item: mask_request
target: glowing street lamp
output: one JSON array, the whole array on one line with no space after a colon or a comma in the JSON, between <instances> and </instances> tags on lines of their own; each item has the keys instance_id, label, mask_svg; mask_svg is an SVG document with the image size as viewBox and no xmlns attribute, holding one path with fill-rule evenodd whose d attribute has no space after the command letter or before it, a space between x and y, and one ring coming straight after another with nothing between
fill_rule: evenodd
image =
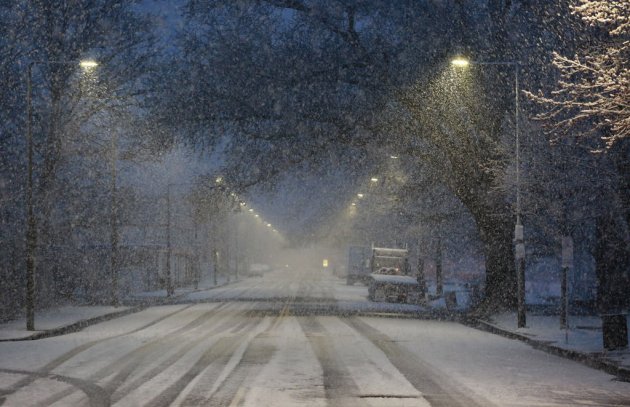
<instances>
[{"instance_id":1,"label":"glowing street lamp","mask_svg":"<svg viewBox=\"0 0 630 407\"><path fill-rule=\"evenodd\" d=\"M515 91L515 139L516 183L516 221L514 234L515 252L517 279L517 326L521 328L526 326L525 293L525 258L524 231L521 219L521 196L520 173L520 151L519 128L519 62L515 61L481 61L483 62L470 61L462 57L457 57L450 62L454 67L461 68L467 68L470 64L479 65L502 65L514 67Z\"/></svg>"},{"instance_id":2,"label":"glowing street lamp","mask_svg":"<svg viewBox=\"0 0 630 407\"><path fill-rule=\"evenodd\" d=\"M378 182L378 178L374 177L372 177L371 180L371 182L375 183Z\"/></svg>"},{"instance_id":3,"label":"glowing street lamp","mask_svg":"<svg viewBox=\"0 0 630 407\"><path fill-rule=\"evenodd\" d=\"M27 224L26 231L26 325L27 330L31 331L35 330L34 316L35 300L35 254L37 242L37 227L36 218L34 212L33 189L33 172L34 150L32 139L32 122L33 118L32 93L32 72L35 65L79 65L85 70L95 68L98 64L94 61L57 61L31 61L27 66L26 122L27 176L26 207Z\"/></svg>"},{"instance_id":4,"label":"glowing street lamp","mask_svg":"<svg viewBox=\"0 0 630 407\"><path fill-rule=\"evenodd\" d=\"M467 67L470 63L470 61L463 57L455 57L451 62L452 65L456 67Z\"/></svg>"},{"instance_id":5,"label":"glowing street lamp","mask_svg":"<svg viewBox=\"0 0 630 407\"><path fill-rule=\"evenodd\" d=\"M81 60L79 64L82 69L89 70L95 68L99 65L98 64L96 61L92 60Z\"/></svg>"}]
</instances>

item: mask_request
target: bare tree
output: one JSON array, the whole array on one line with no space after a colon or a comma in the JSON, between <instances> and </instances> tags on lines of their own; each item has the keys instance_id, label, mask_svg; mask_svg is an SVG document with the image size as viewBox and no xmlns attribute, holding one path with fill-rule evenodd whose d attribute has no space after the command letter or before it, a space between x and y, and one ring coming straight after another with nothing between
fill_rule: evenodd
<instances>
[{"instance_id":1,"label":"bare tree","mask_svg":"<svg viewBox=\"0 0 630 407\"><path fill-rule=\"evenodd\" d=\"M599 134L608 149L615 143L630 136L630 68L628 64L630 57L630 3L626 0L612 1L590 0L580 0L578 4L571 6L572 13L577 15L591 27L601 29L606 33L599 35L601 40L572 57L563 55L562 51L553 51L553 64L561 74L556 87L547 97L542 92L536 93L526 92L529 97L546 107L547 111L538 117L548 123L553 130L571 131L579 124L592 131L582 131L584 135Z\"/></svg>"}]
</instances>

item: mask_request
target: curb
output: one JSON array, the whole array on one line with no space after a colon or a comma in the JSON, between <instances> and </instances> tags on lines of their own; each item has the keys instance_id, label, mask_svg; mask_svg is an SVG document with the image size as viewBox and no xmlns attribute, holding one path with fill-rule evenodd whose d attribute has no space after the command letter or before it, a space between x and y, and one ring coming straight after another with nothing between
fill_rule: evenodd
<instances>
[{"instance_id":1,"label":"curb","mask_svg":"<svg viewBox=\"0 0 630 407\"><path fill-rule=\"evenodd\" d=\"M523 342L529 345L533 348L557 356L581 363L589 367L600 370L615 376L621 381L630 382L630 368L620 366L615 363L599 357L586 353L562 348L546 341L536 340L521 334L506 330L488 322L475 318L464 318L461 322L466 325L480 330Z\"/></svg>"},{"instance_id":2,"label":"curb","mask_svg":"<svg viewBox=\"0 0 630 407\"><path fill-rule=\"evenodd\" d=\"M136 306L120 311L110 313L95 317L77 321L77 322L64 326L44 331L39 332L30 336L18 338L14 338L0 339L0 342L11 342L37 340L79 331L91 325L138 312L146 308L142 306Z\"/></svg>"},{"instance_id":3,"label":"curb","mask_svg":"<svg viewBox=\"0 0 630 407\"><path fill-rule=\"evenodd\" d=\"M5 342L14 342L36 340L57 336L80 331L89 326L116 318L121 317L141 311L150 306L169 305L177 304L180 298L190 293L195 292L210 290L224 286L241 280L220 284L209 288L199 289L184 293L171 297L155 297L154 301L150 303L146 302L140 305L131 306L127 309L106 314L91 318L80 320L71 324L39 332L33 335L17 338L10 338L0 339L0 343Z\"/></svg>"}]
</instances>

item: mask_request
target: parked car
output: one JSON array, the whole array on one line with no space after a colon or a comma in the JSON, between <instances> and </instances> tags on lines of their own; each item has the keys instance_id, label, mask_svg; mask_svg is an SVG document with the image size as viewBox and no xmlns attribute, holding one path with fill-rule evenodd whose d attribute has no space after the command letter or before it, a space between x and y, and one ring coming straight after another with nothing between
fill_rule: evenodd
<instances>
[{"instance_id":1,"label":"parked car","mask_svg":"<svg viewBox=\"0 0 630 407\"><path fill-rule=\"evenodd\" d=\"M259 264L255 263L250 265L248 272L248 276L253 277L263 277L264 273L270 271L271 269L270 265L264 264Z\"/></svg>"}]
</instances>

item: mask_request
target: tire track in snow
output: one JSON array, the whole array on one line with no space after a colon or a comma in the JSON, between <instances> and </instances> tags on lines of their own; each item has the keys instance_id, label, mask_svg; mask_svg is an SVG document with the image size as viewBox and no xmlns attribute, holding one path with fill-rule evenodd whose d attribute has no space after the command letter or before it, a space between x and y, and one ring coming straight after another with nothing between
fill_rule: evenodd
<instances>
[{"instance_id":1,"label":"tire track in snow","mask_svg":"<svg viewBox=\"0 0 630 407\"><path fill-rule=\"evenodd\" d=\"M37 374L48 375L51 371L75 356L91 348L92 347L108 340L114 339L133 334L148 328L161 322L177 314L182 312L195 305L194 303L189 305L154 320L142 326L131 331L112 336L91 341L83 344L67 352L51 361L41 368L37 370ZM29 375L27 377L15 383L9 388L0 392L0 406L4 405L4 401L6 397L31 384L37 379L37 376Z\"/></svg>"},{"instance_id":2,"label":"tire track in snow","mask_svg":"<svg viewBox=\"0 0 630 407\"><path fill-rule=\"evenodd\" d=\"M238 318L243 316L245 311L239 310L236 314L218 315L214 315L194 330L205 329L197 335L197 337L180 340L180 335L171 337L168 342L160 341L149 348L139 349L140 354L134 355L135 360L130 361L125 368L119 371L110 381L106 387L113 393L112 401L115 403L129 393L155 377L173 365L196 346L208 339L219 335L228 330L233 330ZM147 360L156 359L163 353L162 349L166 348L168 352L172 347L180 347L178 351L159 362L156 366L145 372L138 377L126 383L129 376L142 364ZM186 337L192 331L181 333ZM214 332L214 334L206 335L207 331ZM207 328L204 327L209 324Z\"/></svg>"},{"instance_id":3,"label":"tire track in snow","mask_svg":"<svg viewBox=\"0 0 630 407\"><path fill-rule=\"evenodd\" d=\"M181 328L166 335L152 340L120 356L114 361L103 367L89 376L89 380L95 383L109 376L115 375L104 388L111 395L125 382L132 373L142 366L145 361L155 354L161 355L161 349L169 349L181 347L176 353L160 363L159 370L155 368L151 370L152 377L146 373L141 377L147 381L174 363L197 343L202 341L205 337L201 335L193 339L185 338L196 329L201 329L205 324L212 323L217 315L216 311L225 306L219 306L206 311ZM52 395L37 405L40 407L45 407L70 395L73 392L69 389ZM228 329L233 326L232 322L222 324L220 328ZM132 384L139 385L143 383L136 380ZM112 397L114 402L121 397ZM225 316L218 320L224 320Z\"/></svg>"},{"instance_id":4,"label":"tire track in snow","mask_svg":"<svg viewBox=\"0 0 630 407\"><path fill-rule=\"evenodd\" d=\"M219 343L217 351L221 356L212 362L224 367L209 372L210 363L203 371L198 373L188 384L189 392L182 388L178 397L182 401L175 400L175 405L190 406L206 405L219 406L237 406L247 391L243 384L250 375L257 375L270 360L276 348L259 342L270 335L289 315L290 306L295 297L287 299L279 313L262 332L254 332L250 337L238 343ZM207 386L212 386L210 393L202 390Z\"/></svg>"},{"instance_id":5,"label":"tire track in snow","mask_svg":"<svg viewBox=\"0 0 630 407\"><path fill-rule=\"evenodd\" d=\"M487 400L467 394L462 388L457 386L447 377L439 373L436 369L420 359L418 355L400 346L385 334L358 318L339 318L345 323L369 340L385 354L390 361L402 374L422 395L434 407L491 407L495 405Z\"/></svg>"},{"instance_id":6,"label":"tire track in snow","mask_svg":"<svg viewBox=\"0 0 630 407\"><path fill-rule=\"evenodd\" d=\"M175 401L173 405L192 406L206 405L213 395L208 395L208 389L218 385L229 365L231 359L245 340L245 337L234 338L234 337L221 338L221 339L214 344L203 355L198 366L196 366L187 373L186 383L178 383L175 387L165 390L157 399L153 401L153 406L167 405ZM179 398L181 402L175 402Z\"/></svg>"},{"instance_id":7,"label":"tire track in snow","mask_svg":"<svg viewBox=\"0 0 630 407\"><path fill-rule=\"evenodd\" d=\"M248 376L254 374L266 364L272 356L275 349L266 345L259 343L259 339L265 336L275 326L266 318L255 318L253 323L257 327L251 330L252 334L236 338L232 337L222 338L205 352L193 367L182 378L165 390L147 406L154 407L165 407L169 405L196 406L201 405L228 406L239 392L243 393L243 383Z\"/></svg>"},{"instance_id":8,"label":"tire track in snow","mask_svg":"<svg viewBox=\"0 0 630 407\"><path fill-rule=\"evenodd\" d=\"M16 374L28 375L34 381L38 379L50 379L60 381L69 384L83 392L88 398L90 407L107 407L111 405L110 400L109 393L104 389L91 382L67 376L49 373L33 372L9 369L0 369L0 372ZM3 397L2 401L3 403L7 400Z\"/></svg>"},{"instance_id":9,"label":"tire track in snow","mask_svg":"<svg viewBox=\"0 0 630 407\"><path fill-rule=\"evenodd\" d=\"M359 388L352 378L348 370L340 361L336 354L332 340L316 317L300 317L298 320L305 335L308 339L315 354L323 370L323 381L326 397L330 406L347 407L361 407L366 405L365 401L358 398L359 392Z\"/></svg>"},{"instance_id":10,"label":"tire track in snow","mask_svg":"<svg viewBox=\"0 0 630 407\"><path fill-rule=\"evenodd\" d=\"M211 342L208 349L204 353L195 363L176 383L172 384L169 388L173 391L181 386L181 384L187 385L196 375L191 373L206 362L200 362L210 350L223 340L229 340L229 342L235 342L235 338L231 335L237 335L240 331L231 332L235 330L234 325L238 323L232 320L235 316L225 316L228 320L223 322L220 326L216 328L216 334L208 336L201 335L192 342L187 344L177 352L155 366L145 373L126 384L113 394L112 401L115 403L123 399L132 392L167 370L171 367L195 347L204 341L208 341L210 338L219 337L216 340ZM260 322L260 317L258 321L252 320L248 321L247 325L243 325L241 329L245 329ZM220 337L225 331L232 329L228 337ZM243 316L241 312L238 316Z\"/></svg>"}]
</instances>

